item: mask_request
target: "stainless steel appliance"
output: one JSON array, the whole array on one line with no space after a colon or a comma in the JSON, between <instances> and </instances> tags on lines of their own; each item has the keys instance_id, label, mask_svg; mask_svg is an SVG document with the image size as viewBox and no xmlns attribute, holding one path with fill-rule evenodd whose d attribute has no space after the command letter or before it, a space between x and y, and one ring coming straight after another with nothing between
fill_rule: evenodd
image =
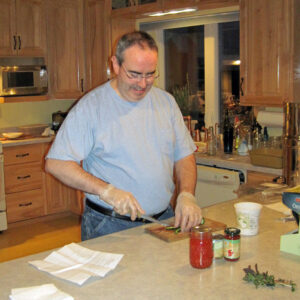
<instances>
[{"instance_id":1,"label":"stainless steel appliance","mask_svg":"<svg viewBox=\"0 0 300 300\"><path fill-rule=\"evenodd\" d=\"M0 58L0 96L4 96L6 97L13 96L17 96L38 95L47 94L48 90L48 80L47 69L43 58Z\"/></svg>"},{"instance_id":2,"label":"stainless steel appliance","mask_svg":"<svg viewBox=\"0 0 300 300\"><path fill-rule=\"evenodd\" d=\"M3 156L2 145L0 142L0 231L6 230L7 228L6 206L5 198L4 179L4 161Z\"/></svg>"},{"instance_id":3,"label":"stainless steel appliance","mask_svg":"<svg viewBox=\"0 0 300 300\"><path fill-rule=\"evenodd\" d=\"M238 198L237 192L239 188L240 184L245 182L247 177L246 171L242 170L230 169L219 166L197 165L197 181L195 193L196 199L198 204L201 208L209 206L226 201Z\"/></svg>"}]
</instances>

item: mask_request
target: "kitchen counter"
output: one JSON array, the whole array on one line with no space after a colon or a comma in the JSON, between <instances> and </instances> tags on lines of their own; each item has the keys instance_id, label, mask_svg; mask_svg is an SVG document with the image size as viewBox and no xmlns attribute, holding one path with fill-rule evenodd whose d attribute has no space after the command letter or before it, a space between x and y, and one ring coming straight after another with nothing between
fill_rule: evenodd
<instances>
[{"instance_id":1,"label":"kitchen counter","mask_svg":"<svg viewBox=\"0 0 300 300\"><path fill-rule=\"evenodd\" d=\"M55 136L51 136L45 137L41 136L39 137L26 138L22 139L23 138L15 139L10 139L0 141L3 147L8 147L25 145L39 143L44 143L53 141L54 137Z\"/></svg>"},{"instance_id":2,"label":"kitchen counter","mask_svg":"<svg viewBox=\"0 0 300 300\"><path fill-rule=\"evenodd\" d=\"M144 232L145 226L154 226L149 224L136 228L94 239L79 243L93 250L124 254L123 258L117 267L103 278L92 278L81 287L56 278L38 270L28 264L30 260L44 259L51 251L41 253L0 264L0 299L7 299L12 288L22 287L52 283L58 288L71 295L76 299L123 299L239 299L300 299L300 257L279 252L280 236L297 228L296 223L292 222L283 223L278 220L283 214L263 206L261 215L259 235L241 238L241 259L236 262L228 262L223 259L215 260L210 268L201 270L192 268L189 263L189 239L168 243ZM242 280L244 274L243 269L249 265L253 267L257 263L260 271L268 271L276 277L292 280L298 285L296 290L293 294L289 288L277 287L273 289L264 287L256 289L255 286ZM254 195L246 197L205 208L203 212L205 217L223 222L230 226L236 226L233 204L238 201L245 200L254 200Z\"/></svg>"},{"instance_id":3,"label":"kitchen counter","mask_svg":"<svg viewBox=\"0 0 300 300\"><path fill-rule=\"evenodd\" d=\"M236 169L241 170L245 172L249 171L253 171L262 173L273 174L278 176L282 176L282 169L277 169L271 168L252 165L250 159L249 155L243 156L236 154L228 154L220 153L214 156L210 156L206 154L199 153L195 153L196 161L197 164L204 164L210 166L216 166L225 168Z\"/></svg>"}]
</instances>

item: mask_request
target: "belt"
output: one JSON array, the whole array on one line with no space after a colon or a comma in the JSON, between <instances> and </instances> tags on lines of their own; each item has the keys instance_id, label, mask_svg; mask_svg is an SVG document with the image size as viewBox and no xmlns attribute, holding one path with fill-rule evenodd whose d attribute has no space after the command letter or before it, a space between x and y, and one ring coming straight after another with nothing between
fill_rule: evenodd
<instances>
[{"instance_id":1,"label":"belt","mask_svg":"<svg viewBox=\"0 0 300 300\"><path fill-rule=\"evenodd\" d=\"M103 207L98 205L87 198L86 199L86 205L90 208L102 214L124 220L133 222L130 217L125 215L121 215L117 213L113 210L106 208ZM146 220L143 218L136 218L134 222L140 222L147 223L151 223L150 221ZM152 216L152 217L156 219L160 217L167 209L165 210Z\"/></svg>"}]
</instances>

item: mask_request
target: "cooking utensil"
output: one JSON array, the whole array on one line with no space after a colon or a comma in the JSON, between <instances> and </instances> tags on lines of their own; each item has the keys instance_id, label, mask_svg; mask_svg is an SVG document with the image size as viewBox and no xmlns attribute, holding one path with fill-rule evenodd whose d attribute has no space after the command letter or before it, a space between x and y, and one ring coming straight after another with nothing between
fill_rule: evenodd
<instances>
[{"instance_id":1,"label":"cooking utensil","mask_svg":"<svg viewBox=\"0 0 300 300\"><path fill-rule=\"evenodd\" d=\"M144 215L142 215L141 218L142 218L149 221L153 223L156 223L166 227L166 226L170 226L170 224L165 223L158 220L150 216Z\"/></svg>"}]
</instances>

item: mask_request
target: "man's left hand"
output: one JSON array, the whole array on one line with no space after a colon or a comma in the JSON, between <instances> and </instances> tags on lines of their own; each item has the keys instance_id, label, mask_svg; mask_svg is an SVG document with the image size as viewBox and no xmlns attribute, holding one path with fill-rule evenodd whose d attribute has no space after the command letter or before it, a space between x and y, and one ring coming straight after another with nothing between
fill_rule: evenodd
<instances>
[{"instance_id":1,"label":"man's left hand","mask_svg":"<svg viewBox=\"0 0 300 300\"><path fill-rule=\"evenodd\" d=\"M176 227L180 226L182 232L190 231L191 228L201 223L202 217L202 212L200 207L196 204L196 200L194 195L188 192L181 192L177 198L177 202L175 210L175 222L174 226Z\"/></svg>"}]
</instances>

